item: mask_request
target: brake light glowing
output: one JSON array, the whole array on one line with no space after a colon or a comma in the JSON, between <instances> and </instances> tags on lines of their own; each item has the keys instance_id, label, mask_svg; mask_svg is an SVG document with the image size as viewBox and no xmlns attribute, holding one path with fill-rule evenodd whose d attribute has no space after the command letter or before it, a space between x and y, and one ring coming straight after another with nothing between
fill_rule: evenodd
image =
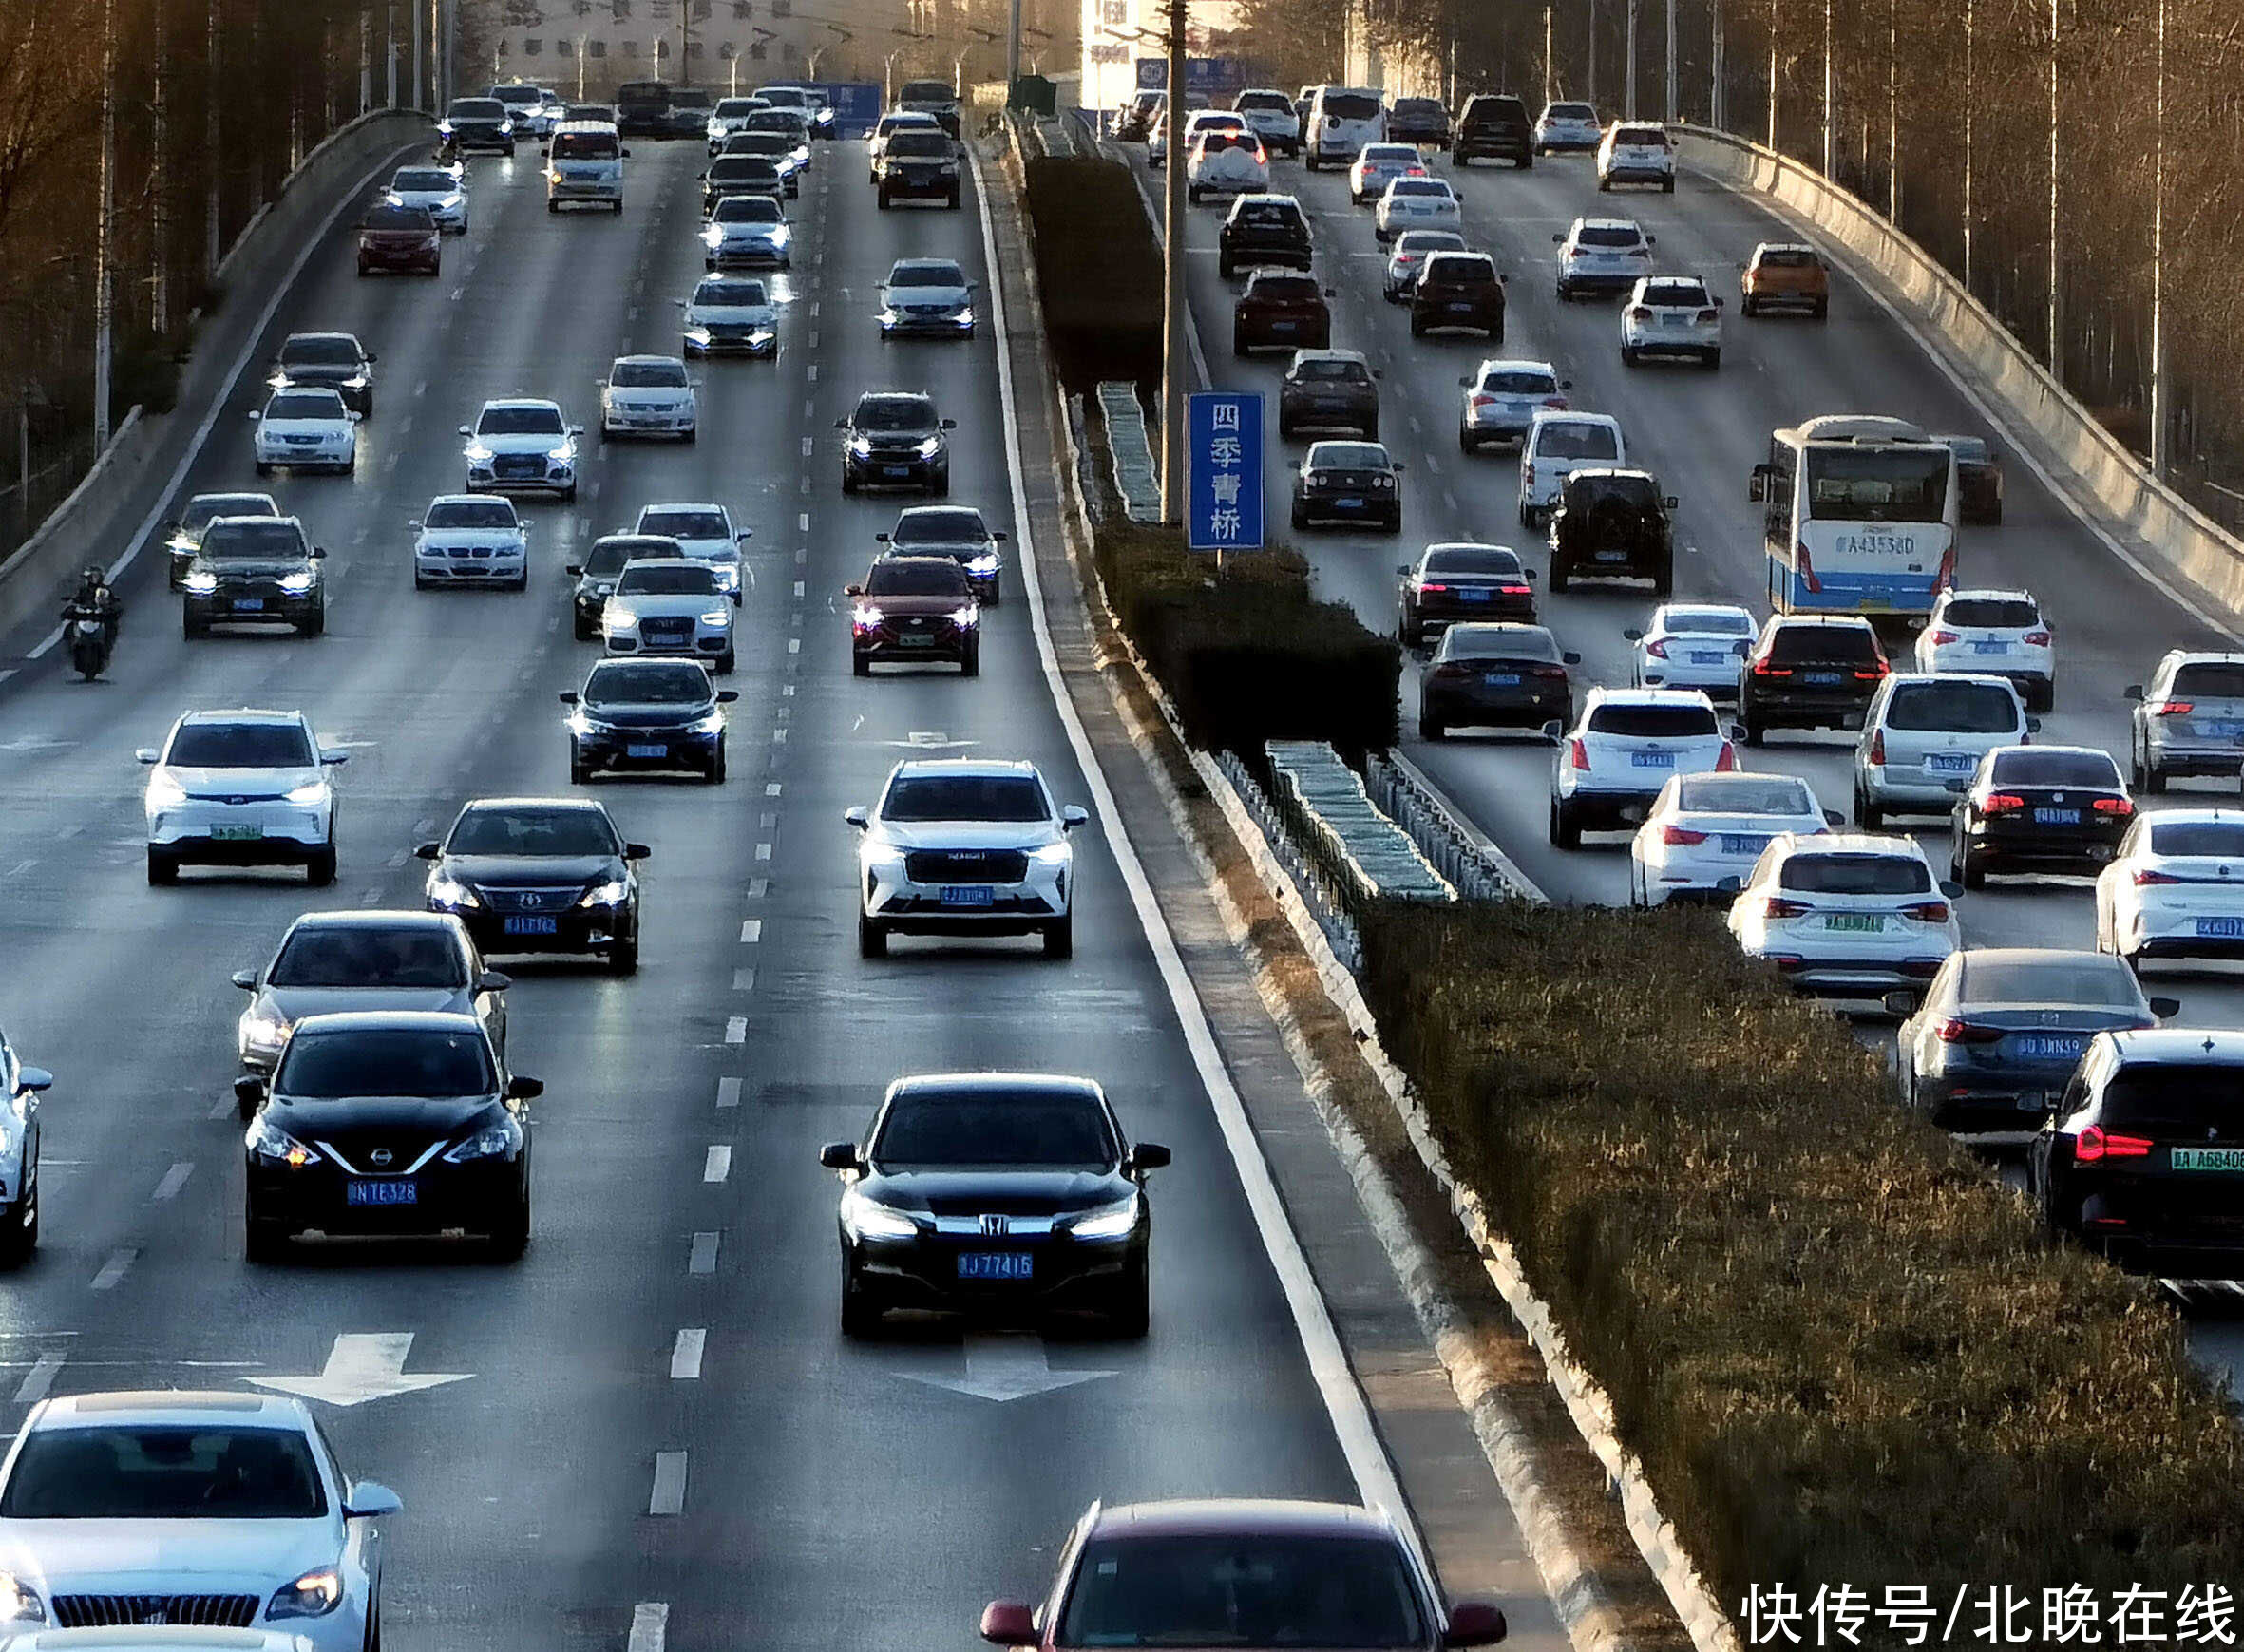
<instances>
[{"instance_id":1,"label":"brake light glowing","mask_svg":"<svg viewBox=\"0 0 2244 1652\"><path fill-rule=\"evenodd\" d=\"M1944 901L1927 901L1904 905L1900 910L1903 916L1927 923L1947 923L1950 916L1950 906Z\"/></svg>"},{"instance_id":2,"label":"brake light glowing","mask_svg":"<svg viewBox=\"0 0 2244 1652\"><path fill-rule=\"evenodd\" d=\"M1569 765L1578 770L1589 768L1589 760L1585 742L1579 736L1569 741Z\"/></svg>"},{"instance_id":3,"label":"brake light glowing","mask_svg":"<svg viewBox=\"0 0 2244 1652\"><path fill-rule=\"evenodd\" d=\"M1426 582L1419 586L1421 594L1446 594L1450 588L1444 583Z\"/></svg>"},{"instance_id":4,"label":"brake light glowing","mask_svg":"<svg viewBox=\"0 0 2244 1652\"><path fill-rule=\"evenodd\" d=\"M2135 807L2129 799L2121 797L2103 797L2093 800L2092 808L2097 813L2115 816L2131 816Z\"/></svg>"},{"instance_id":5,"label":"brake light glowing","mask_svg":"<svg viewBox=\"0 0 2244 1652\"><path fill-rule=\"evenodd\" d=\"M1886 747L1882 728L1873 731L1868 752L1868 761L1874 766L1883 766L1887 763Z\"/></svg>"},{"instance_id":6,"label":"brake light glowing","mask_svg":"<svg viewBox=\"0 0 2244 1652\"><path fill-rule=\"evenodd\" d=\"M2132 873L2132 883L2138 887L2177 884L2185 881L2175 875L2152 869L2142 868Z\"/></svg>"},{"instance_id":7,"label":"brake light glowing","mask_svg":"<svg viewBox=\"0 0 2244 1652\"><path fill-rule=\"evenodd\" d=\"M2149 714L2158 716L2172 716L2188 714L2194 711L2194 702L2186 701L2167 700L2149 707Z\"/></svg>"},{"instance_id":8,"label":"brake light glowing","mask_svg":"<svg viewBox=\"0 0 2244 1652\"><path fill-rule=\"evenodd\" d=\"M1962 640L1959 633L1944 629L1935 629L1929 639L1933 645L1938 646L1952 644Z\"/></svg>"},{"instance_id":9,"label":"brake light glowing","mask_svg":"<svg viewBox=\"0 0 2244 1652\"><path fill-rule=\"evenodd\" d=\"M1709 833L1673 825L1669 825L1664 827L1662 836L1664 844L1673 846L1685 846L1701 845L1706 841Z\"/></svg>"},{"instance_id":10,"label":"brake light glowing","mask_svg":"<svg viewBox=\"0 0 2244 1652\"><path fill-rule=\"evenodd\" d=\"M1788 677L1794 674L1790 668L1777 666L1769 658L1764 658L1755 663L1752 669L1753 675L1767 677Z\"/></svg>"},{"instance_id":11,"label":"brake light glowing","mask_svg":"<svg viewBox=\"0 0 2244 1652\"><path fill-rule=\"evenodd\" d=\"M1731 772L1736 770L1739 767L1734 747L1731 742L1724 740L1715 767L1715 772Z\"/></svg>"},{"instance_id":12,"label":"brake light glowing","mask_svg":"<svg viewBox=\"0 0 2244 1652\"><path fill-rule=\"evenodd\" d=\"M1805 915L1811 910L1809 902L1785 897L1773 896L1766 898L1764 911L1765 917L1772 920L1794 918Z\"/></svg>"},{"instance_id":13,"label":"brake light glowing","mask_svg":"<svg viewBox=\"0 0 2244 1652\"><path fill-rule=\"evenodd\" d=\"M1942 1021L1935 1029L1936 1035L1944 1043L1990 1043L2000 1040L2004 1035L2003 1030L1974 1024L1959 1018L1950 1017Z\"/></svg>"},{"instance_id":14,"label":"brake light glowing","mask_svg":"<svg viewBox=\"0 0 2244 1652\"><path fill-rule=\"evenodd\" d=\"M1530 587L1524 584L1507 584L1498 588L1501 594L1509 596L1526 596L1531 594Z\"/></svg>"},{"instance_id":15,"label":"brake light glowing","mask_svg":"<svg viewBox=\"0 0 2244 1652\"><path fill-rule=\"evenodd\" d=\"M1995 793L1987 796L1981 805L1981 813L1987 815L2007 813L2022 810L2026 807L2025 800L2020 795L2004 793Z\"/></svg>"},{"instance_id":16,"label":"brake light glowing","mask_svg":"<svg viewBox=\"0 0 2244 1652\"><path fill-rule=\"evenodd\" d=\"M2108 1158L2146 1158L2155 1144L2147 1138L2109 1133L2099 1125L2091 1124L2082 1129L2075 1140L2074 1154L2077 1163L2097 1163Z\"/></svg>"},{"instance_id":17,"label":"brake light glowing","mask_svg":"<svg viewBox=\"0 0 2244 1652\"><path fill-rule=\"evenodd\" d=\"M1482 408L1497 405L1498 398L1488 393L1475 392L1469 398L1469 405L1474 408Z\"/></svg>"}]
</instances>

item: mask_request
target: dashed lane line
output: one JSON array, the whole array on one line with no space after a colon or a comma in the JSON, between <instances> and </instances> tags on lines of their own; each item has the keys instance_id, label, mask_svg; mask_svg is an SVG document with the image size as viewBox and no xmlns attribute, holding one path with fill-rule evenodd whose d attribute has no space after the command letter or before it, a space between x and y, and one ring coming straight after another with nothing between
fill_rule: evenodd
<instances>
[{"instance_id":1,"label":"dashed lane line","mask_svg":"<svg viewBox=\"0 0 2244 1652\"><path fill-rule=\"evenodd\" d=\"M194 1167L192 1162L181 1161L173 1164L160 1181L152 1196L153 1202L167 1202L176 1197L190 1176Z\"/></svg>"},{"instance_id":2,"label":"dashed lane line","mask_svg":"<svg viewBox=\"0 0 2244 1652\"><path fill-rule=\"evenodd\" d=\"M687 1480L688 1453L682 1450L656 1453L648 1512L655 1516L675 1516L682 1513Z\"/></svg>"},{"instance_id":3,"label":"dashed lane line","mask_svg":"<svg viewBox=\"0 0 2244 1652\"><path fill-rule=\"evenodd\" d=\"M718 1079L715 1105L719 1110L738 1108L743 1080L736 1076L728 1076Z\"/></svg>"},{"instance_id":4,"label":"dashed lane line","mask_svg":"<svg viewBox=\"0 0 2244 1652\"><path fill-rule=\"evenodd\" d=\"M713 1144L706 1149L703 1177L704 1184L720 1184L729 1178L732 1150L730 1145Z\"/></svg>"},{"instance_id":5,"label":"dashed lane line","mask_svg":"<svg viewBox=\"0 0 2244 1652\"><path fill-rule=\"evenodd\" d=\"M715 1270L719 1248L719 1235L715 1232L702 1231L692 1234L689 1261L689 1274L694 1275L713 1275Z\"/></svg>"},{"instance_id":6,"label":"dashed lane line","mask_svg":"<svg viewBox=\"0 0 2244 1652\"><path fill-rule=\"evenodd\" d=\"M91 1281L89 1288L98 1291L113 1290L123 1280L140 1252L135 1247L122 1247L112 1253L104 1265Z\"/></svg>"},{"instance_id":7,"label":"dashed lane line","mask_svg":"<svg viewBox=\"0 0 2244 1652\"><path fill-rule=\"evenodd\" d=\"M668 1603L643 1602L635 1605L627 1641L626 1652L665 1652L667 1622L670 1609Z\"/></svg>"},{"instance_id":8,"label":"dashed lane line","mask_svg":"<svg viewBox=\"0 0 2244 1652\"><path fill-rule=\"evenodd\" d=\"M17 1404L36 1404L46 1397L56 1377L66 1362L67 1357L54 1352L40 1355L17 1388L13 1397Z\"/></svg>"},{"instance_id":9,"label":"dashed lane line","mask_svg":"<svg viewBox=\"0 0 2244 1652\"><path fill-rule=\"evenodd\" d=\"M674 1380L696 1380L700 1378L707 1335L706 1328L682 1328L675 1334L669 1374Z\"/></svg>"},{"instance_id":10,"label":"dashed lane line","mask_svg":"<svg viewBox=\"0 0 2244 1652\"><path fill-rule=\"evenodd\" d=\"M756 944L761 940L762 921L757 919L744 920L742 924L739 939L741 944Z\"/></svg>"},{"instance_id":11,"label":"dashed lane line","mask_svg":"<svg viewBox=\"0 0 2244 1652\"><path fill-rule=\"evenodd\" d=\"M755 971L748 966L734 969L732 979L732 987L735 992L744 994L752 993L755 982Z\"/></svg>"},{"instance_id":12,"label":"dashed lane line","mask_svg":"<svg viewBox=\"0 0 2244 1652\"><path fill-rule=\"evenodd\" d=\"M725 1043L732 1045L745 1044L748 1018L744 1016L732 1016L728 1018L725 1035Z\"/></svg>"}]
</instances>

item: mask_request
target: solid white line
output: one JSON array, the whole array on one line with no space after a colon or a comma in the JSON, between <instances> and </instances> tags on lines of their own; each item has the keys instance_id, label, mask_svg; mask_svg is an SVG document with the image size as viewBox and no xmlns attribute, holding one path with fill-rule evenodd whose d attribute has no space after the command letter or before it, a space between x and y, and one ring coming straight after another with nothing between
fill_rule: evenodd
<instances>
[{"instance_id":1,"label":"solid white line","mask_svg":"<svg viewBox=\"0 0 2244 1652\"><path fill-rule=\"evenodd\" d=\"M703 1231L693 1233L690 1251L689 1273L694 1275L710 1275L714 1273L719 1248L719 1233Z\"/></svg>"},{"instance_id":2,"label":"solid white line","mask_svg":"<svg viewBox=\"0 0 2244 1652\"><path fill-rule=\"evenodd\" d=\"M670 1377L677 1380L693 1380L700 1377L707 1333L704 1328L684 1328L676 1333L671 1360Z\"/></svg>"},{"instance_id":3,"label":"solid white line","mask_svg":"<svg viewBox=\"0 0 2244 1652\"><path fill-rule=\"evenodd\" d=\"M740 944L754 944L760 942L762 924L762 920L750 919L743 921L739 937Z\"/></svg>"},{"instance_id":4,"label":"solid white line","mask_svg":"<svg viewBox=\"0 0 2244 1652\"><path fill-rule=\"evenodd\" d=\"M17 1404L34 1404L46 1397L56 1376L66 1362L67 1356L54 1352L40 1355L16 1390L14 1399Z\"/></svg>"},{"instance_id":5,"label":"solid white line","mask_svg":"<svg viewBox=\"0 0 2244 1652\"><path fill-rule=\"evenodd\" d=\"M164 1202L174 1198L188 1180L194 1167L192 1162L174 1162L161 1180L152 1196L154 1202Z\"/></svg>"},{"instance_id":6,"label":"solid white line","mask_svg":"<svg viewBox=\"0 0 2244 1652\"><path fill-rule=\"evenodd\" d=\"M668 1603L639 1603L635 1605L627 1642L626 1652L664 1652L667 1623L670 1608Z\"/></svg>"},{"instance_id":7,"label":"solid white line","mask_svg":"<svg viewBox=\"0 0 2244 1652\"><path fill-rule=\"evenodd\" d=\"M90 1282L90 1288L97 1291L106 1291L112 1289L123 1280L138 1254L137 1249L126 1247L115 1250Z\"/></svg>"},{"instance_id":8,"label":"solid white line","mask_svg":"<svg viewBox=\"0 0 2244 1652\"><path fill-rule=\"evenodd\" d=\"M720 1110L737 1108L743 1081L738 1076L729 1076L718 1079L715 1106Z\"/></svg>"},{"instance_id":9,"label":"solid white line","mask_svg":"<svg viewBox=\"0 0 2244 1652\"><path fill-rule=\"evenodd\" d=\"M656 1453L648 1513L659 1516L676 1515L682 1513L687 1473L687 1453L681 1451Z\"/></svg>"},{"instance_id":10,"label":"solid white line","mask_svg":"<svg viewBox=\"0 0 2244 1652\"><path fill-rule=\"evenodd\" d=\"M213 1119L223 1118L236 1111L238 1102L231 1096L221 1095L213 1104L205 1117Z\"/></svg>"},{"instance_id":11,"label":"solid white line","mask_svg":"<svg viewBox=\"0 0 2244 1652\"><path fill-rule=\"evenodd\" d=\"M723 1183L729 1176L731 1167L732 1148L726 1144L710 1145L706 1150L703 1182L707 1184Z\"/></svg>"},{"instance_id":12,"label":"solid white line","mask_svg":"<svg viewBox=\"0 0 2244 1652\"><path fill-rule=\"evenodd\" d=\"M1208 1021L1121 818L1112 789L1062 679L1045 614L1023 477L1010 355L1010 327L1002 289L994 275L999 266L979 159L970 152L991 294L1009 484L1017 536L1017 562L1022 573L1042 675L1096 807L1096 812L1218 1121L1253 1218L1301 1338L1303 1353L1361 1498L1399 1522L1415 1524L1332 1322L1215 1040Z\"/></svg>"},{"instance_id":13,"label":"solid white line","mask_svg":"<svg viewBox=\"0 0 2244 1652\"><path fill-rule=\"evenodd\" d=\"M728 1018L725 1035L725 1043L736 1045L745 1043L747 1021L745 1016L732 1016Z\"/></svg>"},{"instance_id":14,"label":"solid white line","mask_svg":"<svg viewBox=\"0 0 2244 1652\"><path fill-rule=\"evenodd\" d=\"M7 876L10 881L18 878L32 868L36 864L35 858L27 858L9 869Z\"/></svg>"}]
</instances>

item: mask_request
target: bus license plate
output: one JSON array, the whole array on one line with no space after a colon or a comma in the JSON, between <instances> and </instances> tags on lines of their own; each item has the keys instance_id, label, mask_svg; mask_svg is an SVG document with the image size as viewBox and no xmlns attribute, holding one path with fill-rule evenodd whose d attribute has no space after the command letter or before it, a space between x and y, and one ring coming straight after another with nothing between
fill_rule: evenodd
<instances>
[{"instance_id":1,"label":"bus license plate","mask_svg":"<svg viewBox=\"0 0 2244 1652\"><path fill-rule=\"evenodd\" d=\"M2035 824L2043 826L2077 826L2081 819L2081 812L2075 809L2048 807L2037 807L2032 811Z\"/></svg>"},{"instance_id":2,"label":"bus license plate","mask_svg":"<svg viewBox=\"0 0 2244 1652\"><path fill-rule=\"evenodd\" d=\"M346 1184L346 1202L348 1206L411 1206L417 1204L417 1184L411 1179L352 1180Z\"/></svg>"},{"instance_id":3,"label":"bus license plate","mask_svg":"<svg viewBox=\"0 0 2244 1652\"><path fill-rule=\"evenodd\" d=\"M2196 1170L2228 1172L2244 1172L2244 1149L2229 1148L2189 1148L2176 1147L2170 1149L2170 1168L2176 1170Z\"/></svg>"},{"instance_id":4,"label":"bus license plate","mask_svg":"<svg viewBox=\"0 0 2244 1652\"><path fill-rule=\"evenodd\" d=\"M1878 914L1847 914L1827 916L1825 922L1827 932L1844 933L1879 934L1883 932L1885 918Z\"/></svg>"},{"instance_id":5,"label":"bus license plate","mask_svg":"<svg viewBox=\"0 0 2244 1652\"><path fill-rule=\"evenodd\" d=\"M956 1259L957 1277L962 1280L990 1281L1030 1281L1033 1277L1034 1256L1032 1252L962 1252Z\"/></svg>"}]
</instances>

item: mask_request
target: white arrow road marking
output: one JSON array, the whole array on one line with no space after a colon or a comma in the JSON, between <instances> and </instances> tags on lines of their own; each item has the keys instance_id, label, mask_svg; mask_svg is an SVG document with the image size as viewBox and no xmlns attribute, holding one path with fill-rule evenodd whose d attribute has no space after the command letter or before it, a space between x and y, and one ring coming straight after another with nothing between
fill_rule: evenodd
<instances>
[{"instance_id":1,"label":"white arrow road marking","mask_svg":"<svg viewBox=\"0 0 2244 1652\"><path fill-rule=\"evenodd\" d=\"M428 1374L408 1376L402 1371L415 1335L409 1333L344 1334L335 1337L323 1371L315 1376L248 1379L258 1386L344 1407L380 1398L467 1380L472 1374Z\"/></svg>"},{"instance_id":2,"label":"white arrow road marking","mask_svg":"<svg viewBox=\"0 0 2244 1652\"><path fill-rule=\"evenodd\" d=\"M1116 1375L1110 1370L1052 1370L1042 1337L1033 1334L1017 1334L967 1335L964 1339L965 1375L904 1372L910 1379L971 1396L1003 1403Z\"/></svg>"},{"instance_id":3,"label":"white arrow road marking","mask_svg":"<svg viewBox=\"0 0 2244 1652\"><path fill-rule=\"evenodd\" d=\"M74 746L77 742L26 737L0 744L0 751L19 752L65 750ZM15 674L10 671L6 674L11 676Z\"/></svg>"}]
</instances>

